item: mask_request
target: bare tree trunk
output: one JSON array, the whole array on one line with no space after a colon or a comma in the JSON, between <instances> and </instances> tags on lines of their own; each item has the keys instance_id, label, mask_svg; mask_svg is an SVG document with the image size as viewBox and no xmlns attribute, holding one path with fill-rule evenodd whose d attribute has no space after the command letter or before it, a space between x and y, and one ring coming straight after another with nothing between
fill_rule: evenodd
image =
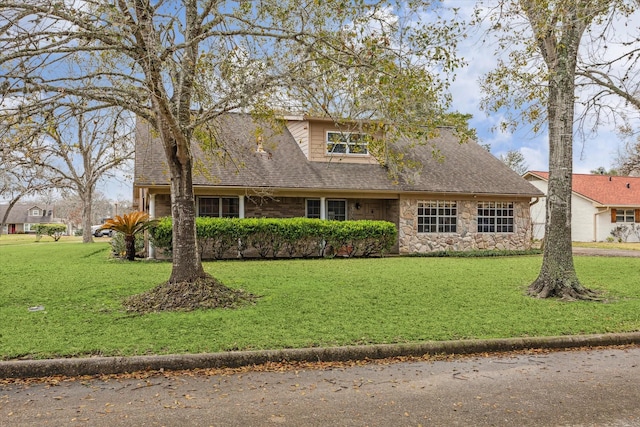
<instances>
[{"instance_id":1,"label":"bare tree trunk","mask_svg":"<svg viewBox=\"0 0 640 427\"><path fill-rule=\"evenodd\" d=\"M573 96L573 84L566 88L568 78L560 78L550 86L549 101L549 134L550 148L548 192L546 206L545 243L542 268L537 279L529 288L529 293L542 298L553 297L580 298L584 290L580 284L574 267L572 251L571 220L572 176L572 142L574 101Z\"/></svg>"},{"instance_id":2,"label":"bare tree trunk","mask_svg":"<svg viewBox=\"0 0 640 427\"><path fill-rule=\"evenodd\" d=\"M92 223L92 200L93 198L92 191L82 190L79 193L82 205L82 232L83 230L82 239L83 243L93 243L93 237L91 229Z\"/></svg>"},{"instance_id":3,"label":"bare tree trunk","mask_svg":"<svg viewBox=\"0 0 640 427\"><path fill-rule=\"evenodd\" d=\"M171 276L169 280L170 283L187 282L193 282L197 279L207 277L202 265L197 246L195 219L195 200L192 183L192 167L190 158L185 158L183 164L175 154L170 160L171 178L171 205L173 221L173 251L172 255L173 265Z\"/></svg>"}]
</instances>

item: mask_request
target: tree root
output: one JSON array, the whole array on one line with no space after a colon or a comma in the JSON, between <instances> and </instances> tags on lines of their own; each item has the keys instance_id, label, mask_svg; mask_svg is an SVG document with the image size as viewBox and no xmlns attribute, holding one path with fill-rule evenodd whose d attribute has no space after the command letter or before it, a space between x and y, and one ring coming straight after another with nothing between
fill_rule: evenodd
<instances>
[{"instance_id":1,"label":"tree root","mask_svg":"<svg viewBox=\"0 0 640 427\"><path fill-rule=\"evenodd\" d=\"M557 298L566 301L602 301L604 300L600 292L583 287L577 280L547 279L541 279L540 277L530 285L527 290L527 295L538 298Z\"/></svg>"}]
</instances>

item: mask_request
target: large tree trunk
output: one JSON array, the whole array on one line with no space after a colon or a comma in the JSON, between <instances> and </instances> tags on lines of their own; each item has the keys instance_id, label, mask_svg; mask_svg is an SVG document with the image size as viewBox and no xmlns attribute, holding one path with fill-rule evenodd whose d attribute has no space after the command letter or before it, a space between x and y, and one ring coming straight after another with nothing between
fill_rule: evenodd
<instances>
[{"instance_id":1,"label":"large tree trunk","mask_svg":"<svg viewBox=\"0 0 640 427\"><path fill-rule=\"evenodd\" d=\"M171 205L173 221L173 267L169 282L173 283L184 282L193 282L197 279L207 277L203 269L197 246L195 219L196 215L195 208L195 200L193 191L191 159L187 157L183 163L175 154L170 160L171 178Z\"/></svg>"},{"instance_id":2,"label":"large tree trunk","mask_svg":"<svg viewBox=\"0 0 640 427\"><path fill-rule=\"evenodd\" d=\"M573 261L571 227L572 169L573 155L572 149L575 100L575 75L577 55L583 28L574 24L578 19L574 8L565 15L562 38L558 41L549 33L539 39L540 46L549 70L549 82L547 106L549 129L549 177L546 210L545 241L542 266L538 278L529 286L528 293L541 298L556 297L568 299L590 299L596 296L593 292L584 288L578 280Z\"/></svg>"}]
</instances>

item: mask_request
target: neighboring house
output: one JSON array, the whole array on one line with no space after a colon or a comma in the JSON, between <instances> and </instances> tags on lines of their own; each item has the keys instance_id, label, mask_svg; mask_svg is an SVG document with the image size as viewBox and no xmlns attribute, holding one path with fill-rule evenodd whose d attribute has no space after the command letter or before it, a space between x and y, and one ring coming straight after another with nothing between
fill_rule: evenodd
<instances>
[{"instance_id":1,"label":"neighboring house","mask_svg":"<svg viewBox=\"0 0 640 427\"><path fill-rule=\"evenodd\" d=\"M398 227L399 239L394 251L401 253L420 253L443 250L502 249L527 249L531 243L530 202L542 193L475 142L459 143L450 128L442 128L429 144L411 146L411 141L398 142L407 149L404 160L418 162L417 170L401 169L396 178L388 172L394 165L382 166L371 153L380 148L367 140L361 127L336 127L332 120L302 116L286 117L286 124L279 133L264 125L258 126L245 114L229 114L223 118L204 149L200 144L193 144L194 167L193 180L197 214L202 216L243 217L304 217L334 220L388 220ZM134 189L134 205L154 217L170 216L169 174L163 148L148 124L140 120L137 126ZM217 149L216 140L224 141L225 151Z\"/></svg>"},{"instance_id":2,"label":"neighboring house","mask_svg":"<svg viewBox=\"0 0 640 427\"><path fill-rule=\"evenodd\" d=\"M54 223L61 222L53 217L53 206L45 205L39 205L32 202L18 202L11 210L4 226L3 225L2 234L12 234L35 233L34 225L46 223ZM0 221L2 220L8 207L8 204L0 205Z\"/></svg>"},{"instance_id":3,"label":"neighboring house","mask_svg":"<svg viewBox=\"0 0 640 427\"><path fill-rule=\"evenodd\" d=\"M581 174L573 174L572 179L572 240L585 242L592 241L603 241L612 236L610 232L620 225L634 226L640 223L640 177ZM534 238L539 239L543 238L545 232L544 227L546 219L546 198L541 198L540 202L532 206L531 215L534 227ZM548 186L549 172L529 171L523 177L546 194ZM638 236L630 233L628 241L639 241Z\"/></svg>"}]
</instances>

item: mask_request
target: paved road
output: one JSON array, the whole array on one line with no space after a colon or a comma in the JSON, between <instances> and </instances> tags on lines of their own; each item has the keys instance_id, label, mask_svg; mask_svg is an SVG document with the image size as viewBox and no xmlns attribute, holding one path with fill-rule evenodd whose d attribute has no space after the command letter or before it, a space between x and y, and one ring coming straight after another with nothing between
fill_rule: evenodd
<instances>
[{"instance_id":1,"label":"paved road","mask_svg":"<svg viewBox=\"0 0 640 427\"><path fill-rule=\"evenodd\" d=\"M573 247L572 251L574 255L599 256L624 257L640 257L640 251L636 250L614 249L595 248L579 247Z\"/></svg>"},{"instance_id":2,"label":"paved road","mask_svg":"<svg viewBox=\"0 0 640 427\"><path fill-rule=\"evenodd\" d=\"M503 356L460 358L449 361L388 363L318 369L285 370L280 372L247 372L228 374L174 374L144 378L79 379L57 383L24 383L0 385L0 425L5 426L274 426L628 426L640 426L640 347L546 353L540 352Z\"/></svg>"}]
</instances>

